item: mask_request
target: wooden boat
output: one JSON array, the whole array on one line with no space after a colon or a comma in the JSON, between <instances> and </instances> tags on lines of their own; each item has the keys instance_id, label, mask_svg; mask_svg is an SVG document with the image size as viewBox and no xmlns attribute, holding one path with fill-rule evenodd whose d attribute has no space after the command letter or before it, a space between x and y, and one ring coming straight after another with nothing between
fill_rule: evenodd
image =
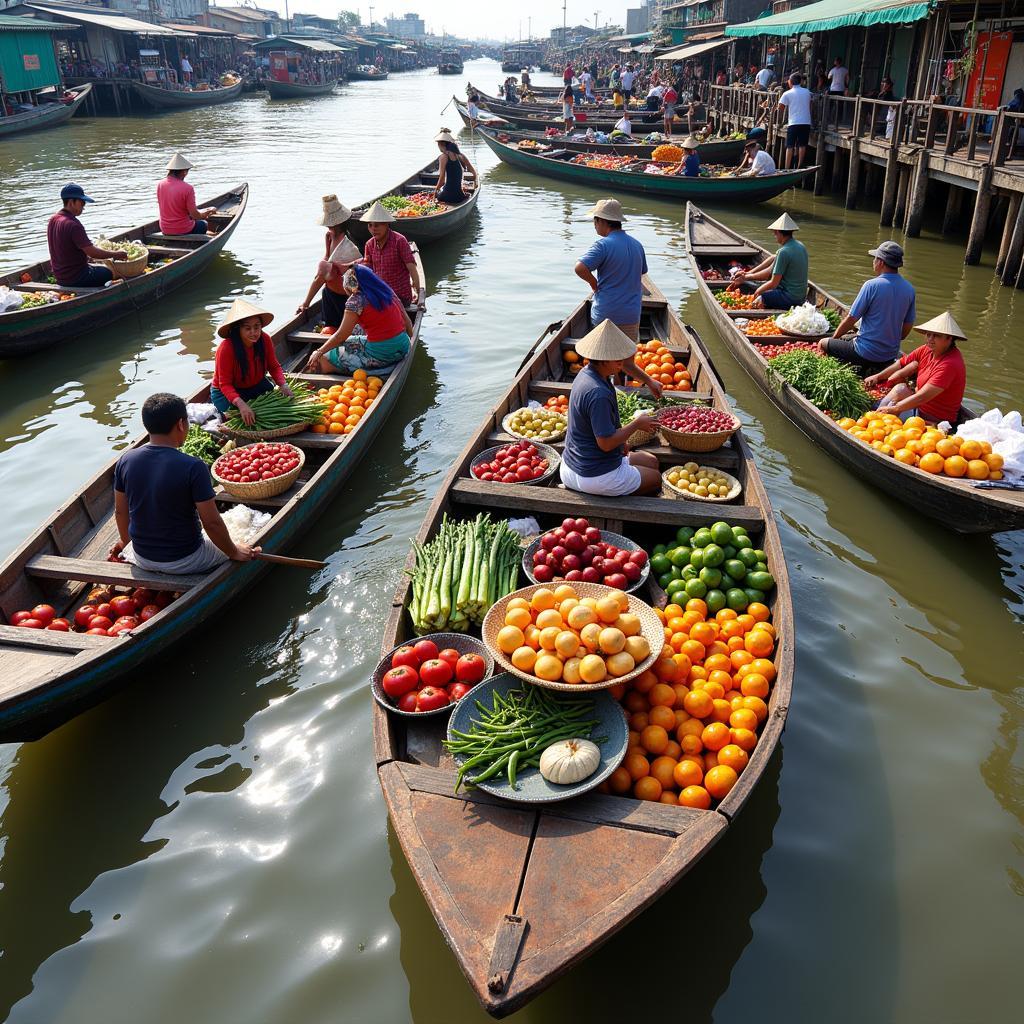
<instances>
[{"instance_id":1,"label":"wooden boat","mask_svg":"<svg viewBox=\"0 0 1024 1024\"><path fill-rule=\"evenodd\" d=\"M306 98L316 96L332 94L340 79L333 79L329 82L317 83L304 83L279 81L274 79L268 79L263 83L271 99Z\"/></svg>"},{"instance_id":2,"label":"wooden boat","mask_svg":"<svg viewBox=\"0 0 1024 1024\"><path fill-rule=\"evenodd\" d=\"M548 529L567 516L584 516L597 527L627 535L648 548L683 524L698 525L722 519L754 529L778 581L771 611L781 641L776 653L777 677L764 732L735 788L715 810L699 810L596 793L555 804L518 806L483 793L454 795L454 764L442 746L444 720L396 717L373 705L374 746L378 774L396 836L445 939L482 1006L497 1018L515 1012L593 951L678 881L724 835L766 768L785 725L794 673L793 617L784 555L767 495L741 430L721 451L700 456L738 477L742 483L741 504L720 505L655 497L596 498L554 486L505 485L476 480L467 473L470 462L481 450L513 439L500 431L504 416L527 402L569 392L561 352L589 330L588 302L542 334L509 389L460 454L427 513L416 540L423 544L436 533L443 515L467 519L484 509L496 517L533 515ZM646 278L640 339L659 338L689 365L696 392L723 408L725 397L699 337L678 320L664 296ZM408 579L398 589L381 645L385 654L413 636L407 611L410 589ZM669 447L648 447L666 468L687 458ZM657 596L641 589L637 596L656 602Z\"/></svg>"},{"instance_id":3,"label":"wooden boat","mask_svg":"<svg viewBox=\"0 0 1024 1024\"><path fill-rule=\"evenodd\" d=\"M466 222L476 206L482 184L466 174L463 182L473 185L473 190L464 202L441 212L424 216L396 219L395 228L409 240L424 244L448 235ZM396 186L356 207L351 220L347 222L346 231L353 241L363 245L370 237L367 226L358 219L375 201L393 195L407 196L433 189L438 183L438 161L435 160Z\"/></svg>"},{"instance_id":4,"label":"wooden boat","mask_svg":"<svg viewBox=\"0 0 1024 1024\"><path fill-rule=\"evenodd\" d=\"M349 71L346 75L350 81L371 81L386 80L389 75L389 71L365 71L357 68Z\"/></svg>"},{"instance_id":5,"label":"wooden boat","mask_svg":"<svg viewBox=\"0 0 1024 1024\"><path fill-rule=\"evenodd\" d=\"M17 610L48 601L62 614L80 607L89 584L136 586L181 594L169 606L123 639L31 630L0 623L0 742L33 740L104 697L118 681L186 637L266 572L266 561L230 562L203 576L169 576L106 560L110 545L117 539L112 486L115 458L74 494L0 566L0 616L5 624ZM241 502L216 487L217 503L222 510L240 503L274 516L257 539L264 551L278 553L304 534L355 468L398 401L412 365L422 319L422 312L415 314L412 352L387 378L372 409L349 435L298 433L286 439L304 450L305 465L293 487L277 497ZM318 302L306 314L293 318L272 334L278 359L287 370L300 371L322 336L314 331L320 309ZM341 377L295 374L316 387L340 382ZM193 402L209 402L208 383L186 400ZM134 440L135 447L146 442L144 435Z\"/></svg>"},{"instance_id":6,"label":"wooden boat","mask_svg":"<svg viewBox=\"0 0 1024 1024\"><path fill-rule=\"evenodd\" d=\"M510 122L486 110L480 110L475 125L469 114L467 105L453 96L453 102L465 126L471 128L481 125L512 128Z\"/></svg>"},{"instance_id":7,"label":"wooden boat","mask_svg":"<svg viewBox=\"0 0 1024 1024\"><path fill-rule=\"evenodd\" d=\"M481 127L478 132L489 148L510 165L545 176L573 182L590 187L608 188L676 199L698 199L715 202L760 202L774 197L797 185L804 177L815 172L816 166L758 177L725 177L715 178L672 176L643 173L642 163L638 163L635 170L611 170L589 167L572 161L580 154L559 149L547 155L527 152L501 140L498 129Z\"/></svg>"},{"instance_id":8,"label":"wooden boat","mask_svg":"<svg viewBox=\"0 0 1024 1024\"><path fill-rule=\"evenodd\" d=\"M481 105L491 112L519 127L543 130L549 127L563 129L565 123L561 115L561 106L549 108L513 105L485 99L480 96ZM576 127L591 128L609 133L614 130L622 115L606 109L577 107ZM638 134L661 130L663 119L660 115L652 112L630 111L633 131Z\"/></svg>"},{"instance_id":9,"label":"wooden boat","mask_svg":"<svg viewBox=\"0 0 1024 1024\"><path fill-rule=\"evenodd\" d=\"M439 53L437 66L439 75L459 75L463 73L464 67L463 59L459 51L454 51L446 50Z\"/></svg>"},{"instance_id":10,"label":"wooden boat","mask_svg":"<svg viewBox=\"0 0 1024 1024\"><path fill-rule=\"evenodd\" d=\"M887 493L909 504L916 513L928 515L961 533L990 533L1024 528L1024 492L1001 488L974 488L969 481L928 473L878 452L839 427L836 422L786 383L779 390L767 380L768 364L758 349L735 325L735 318L743 313L730 314L714 299L712 287L701 276L701 269L725 267L731 258L756 263L767 256L769 251L718 222L692 204L686 204L685 233L688 256L704 304L717 327L723 341L741 365L765 393L791 421L835 459ZM844 317L849 309L811 281L807 298L818 306L834 308Z\"/></svg>"},{"instance_id":11,"label":"wooden boat","mask_svg":"<svg viewBox=\"0 0 1024 1024\"><path fill-rule=\"evenodd\" d=\"M137 96L151 106L158 109L178 109L214 105L236 99L242 92L243 82L240 80L232 86L211 88L206 90L172 90L142 82L132 81L131 85Z\"/></svg>"},{"instance_id":12,"label":"wooden boat","mask_svg":"<svg viewBox=\"0 0 1024 1024\"><path fill-rule=\"evenodd\" d=\"M225 246L246 209L249 186L244 183L202 205L217 207L217 213L208 218L209 226L218 232L213 236L203 235L167 236L160 232L159 221L155 220L111 236L112 241L137 241L149 247L151 262L170 261L134 278L116 281L107 287L67 287L46 282L52 270L49 260L29 265L0 278L0 283L22 292L44 291L75 295L73 299L0 314L0 357L28 356L47 346L75 339L87 330L107 325L119 317L157 300L202 272Z\"/></svg>"},{"instance_id":13,"label":"wooden boat","mask_svg":"<svg viewBox=\"0 0 1024 1024\"><path fill-rule=\"evenodd\" d=\"M67 90L75 95L75 99L68 103L56 101L43 103L31 110L0 118L0 137L51 127L65 122L75 115L93 89L91 83Z\"/></svg>"}]
</instances>

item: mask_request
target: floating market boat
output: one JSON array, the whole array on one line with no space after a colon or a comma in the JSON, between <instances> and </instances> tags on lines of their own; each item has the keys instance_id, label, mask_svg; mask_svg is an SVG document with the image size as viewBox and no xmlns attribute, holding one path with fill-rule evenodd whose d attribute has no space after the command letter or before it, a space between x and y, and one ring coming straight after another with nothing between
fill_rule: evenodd
<instances>
[{"instance_id":1,"label":"floating market boat","mask_svg":"<svg viewBox=\"0 0 1024 1024\"><path fill-rule=\"evenodd\" d=\"M139 97L151 106L158 109L176 109L214 105L236 99L242 93L243 83L240 79L234 85L213 87L202 90L174 90L137 81L131 81L132 88Z\"/></svg>"},{"instance_id":2,"label":"floating market boat","mask_svg":"<svg viewBox=\"0 0 1024 1024\"><path fill-rule=\"evenodd\" d=\"M469 475L470 462L486 448L515 440L500 427L505 416L531 400L544 401L570 391L562 355L589 330L589 303L583 303L542 335L507 391L454 462L415 539L422 545L437 534L444 516L463 521L484 510L497 518L535 516L544 530L560 524L565 516L586 517L592 526L626 536L650 550L668 532L723 520L745 527L766 552L777 583L770 609L780 642L775 653L777 675L763 732L738 782L715 809L703 810L593 792L558 803L517 804L480 791L455 793L456 766L442 744L445 718L393 715L373 705L374 748L378 774L393 827L413 873L445 939L482 1006L497 1018L515 1012L609 939L676 883L726 832L767 767L785 725L794 675L793 615L785 558L765 488L741 430L719 451L692 457L660 444L647 446L665 469L693 457L737 476L743 487L735 505L652 497L600 498L553 486L488 482ZM681 400L703 397L719 408L729 408L699 336L680 322L664 297L646 277L640 340L659 339L691 371L694 391ZM405 579L397 591L383 638L383 654L414 638L408 609L412 585ZM648 583L636 596L664 605L665 595Z\"/></svg>"},{"instance_id":3,"label":"floating market boat","mask_svg":"<svg viewBox=\"0 0 1024 1024\"><path fill-rule=\"evenodd\" d=\"M0 358L30 355L48 346L76 339L85 331L111 323L119 317L160 299L168 293L201 273L225 246L245 211L248 197L248 185L244 183L201 205L217 207L217 213L206 219L216 235L167 236L160 232L159 221L155 220L111 236L112 242L133 241L146 245L150 253L151 267L140 276L118 280L105 287L66 287L47 281L52 275L49 260L29 265L0 278L0 283L23 293L43 292L74 297L41 305L0 313Z\"/></svg>"},{"instance_id":4,"label":"floating market boat","mask_svg":"<svg viewBox=\"0 0 1024 1024\"><path fill-rule=\"evenodd\" d=\"M371 81L386 80L389 76L389 72L385 70L369 69L356 68L348 72L347 76L350 81Z\"/></svg>"},{"instance_id":5,"label":"floating market boat","mask_svg":"<svg viewBox=\"0 0 1024 1024\"><path fill-rule=\"evenodd\" d=\"M466 223L477 203L482 185L466 173L463 179L465 184L472 186L472 191L465 201L459 205L442 204L446 208L434 213L412 216L399 216L395 227L411 241L422 244L431 242L447 235ZM365 243L370 237L367 225L358 219L375 202L391 196L409 197L431 191L436 187L439 175L438 160L435 160L391 189L353 209L352 219L346 223L346 232L357 244Z\"/></svg>"},{"instance_id":6,"label":"floating market boat","mask_svg":"<svg viewBox=\"0 0 1024 1024\"><path fill-rule=\"evenodd\" d=\"M756 177L689 177L644 172L644 161L638 161L627 169L593 167L573 161L583 154L562 150L543 155L525 151L503 141L501 132L493 128L479 128L480 135L491 150L510 165L545 176L570 181L593 188L607 188L677 199L696 199L715 202L761 202L779 195L796 185L806 176L814 173L817 168L811 167Z\"/></svg>"},{"instance_id":7,"label":"floating market boat","mask_svg":"<svg viewBox=\"0 0 1024 1024\"><path fill-rule=\"evenodd\" d=\"M464 67L463 59L459 50L442 50L438 55L438 63L437 65L438 73L442 75L459 75L463 73Z\"/></svg>"},{"instance_id":8,"label":"floating market boat","mask_svg":"<svg viewBox=\"0 0 1024 1024\"><path fill-rule=\"evenodd\" d=\"M118 535L113 513L113 475L116 456L52 515L0 566L0 735L0 742L34 740L105 697L119 681L211 621L229 602L258 580L268 568L267 561L228 562L205 575L174 576L146 571L126 563L107 562L108 550ZM413 363L423 313L415 314L411 352L387 378L373 406L349 434L305 432L288 435L287 442L301 448L306 461L294 485L277 497L237 499L216 485L215 498L222 511L239 504L273 516L255 541L267 552L278 553L303 536L356 467L396 405ZM180 595L159 613L128 634L116 638L25 628L8 624L17 610L48 602L62 615L74 615L92 585L127 586ZM315 388L340 383L343 378L299 373L318 344L319 301L306 314L295 317L271 334L281 366ZM209 402L208 383L186 401ZM136 447L146 442L144 435L133 442Z\"/></svg>"},{"instance_id":9,"label":"floating market boat","mask_svg":"<svg viewBox=\"0 0 1024 1024\"><path fill-rule=\"evenodd\" d=\"M279 81L269 77L263 84L271 99L284 99L309 97L332 94L340 79L336 78L326 82L318 83L304 83Z\"/></svg>"},{"instance_id":10,"label":"floating market boat","mask_svg":"<svg viewBox=\"0 0 1024 1024\"><path fill-rule=\"evenodd\" d=\"M55 93L53 102L42 102L32 110L20 112L9 116L0 117L0 137L51 127L65 122L75 115L90 93L92 88L91 82L68 90L75 98L67 103L61 102ZM43 93L44 98L49 94Z\"/></svg>"},{"instance_id":11,"label":"floating market boat","mask_svg":"<svg viewBox=\"0 0 1024 1024\"><path fill-rule=\"evenodd\" d=\"M767 250L715 220L692 204L686 205L685 234L688 257L704 303L727 347L759 387L797 427L838 461L889 494L909 504L916 513L925 514L962 533L989 533L1024 528L1024 492L1005 488L975 488L969 480L937 475L903 464L854 437L792 387L781 381L780 386L768 380L769 365L757 345L738 329L734 321L745 313L727 311L714 299L713 288L701 275L707 269L723 270L732 259L755 264L769 255ZM848 308L811 281L807 300L819 307L835 309L842 317L848 313ZM765 338L764 342L793 340Z\"/></svg>"},{"instance_id":12,"label":"floating market boat","mask_svg":"<svg viewBox=\"0 0 1024 1024\"><path fill-rule=\"evenodd\" d=\"M479 110L479 114L476 119L476 126L484 125L502 126L512 128L510 122L486 110ZM461 119L466 127L474 127L472 118L470 117L467 105L454 96L453 101Z\"/></svg>"},{"instance_id":13,"label":"floating market boat","mask_svg":"<svg viewBox=\"0 0 1024 1024\"><path fill-rule=\"evenodd\" d=\"M480 102L483 108L519 127L544 130L549 127L564 128L564 120L561 115L561 105L551 108L536 106L512 105L481 97ZM609 133L614 130L622 116L622 112L615 112L608 108L591 108L575 107L576 127L591 128ZM634 133L639 134L660 130L663 120L661 114L647 111L630 110L630 118Z\"/></svg>"}]
</instances>

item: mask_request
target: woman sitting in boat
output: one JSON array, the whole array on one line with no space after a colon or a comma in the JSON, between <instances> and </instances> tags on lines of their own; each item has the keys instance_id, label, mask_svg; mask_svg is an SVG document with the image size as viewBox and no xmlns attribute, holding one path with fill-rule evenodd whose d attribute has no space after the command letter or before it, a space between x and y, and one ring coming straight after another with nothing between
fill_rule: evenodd
<instances>
[{"instance_id":1,"label":"woman sitting in boat","mask_svg":"<svg viewBox=\"0 0 1024 1024\"><path fill-rule=\"evenodd\" d=\"M425 294L424 282L420 280L418 268L410 245L406 237L392 228L395 218L379 201L375 201L360 219L367 227L371 236L364 248L364 255L361 263L369 268L389 286L407 307L413 304L413 287L417 290L416 304L423 309Z\"/></svg>"},{"instance_id":2,"label":"woman sitting in boat","mask_svg":"<svg viewBox=\"0 0 1024 1024\"><path fill-rule=\"evenodd\" d=\"M179 153L175 153L166 167L167 175L157 186L160 231L167 235L208 234L208 219L218 211L215 206L199 211L196 206L194 188L184 180L193 165Z\"/></svg>"},{"instance_id":3,"label":"woman sitting in boat","mask_svg":"<svg viewBox=\"0 0 1024 1024\"><path fill-rule=\"evenodd\" d=\"M626 443L635 429L656 430L656 421L647 416L640 416L623 428L619 416L616 391L610 380L623 372L625 363L636 354L637 345L609 320L605 320L575 344L577 354L590 361L573 381L569 399L568 428L560 469L561 481L567 488L585 493L608 496L655 493L661 489L661 477L656 456L645 452L629 452Z\"/></svg>"},{"instance_id":4,"label":"woman sitting in boat","mask_svg":"<svg viewBox=\"0 0 1024 1024\"><path fill-rule=\"evenodd\" d=\"M476 178L476 172L469 160L460 150L454 138L447 129L442 129L435 139L441 154L439 158L439 174L438 183L435 189L435 196L439 202L456 205L465 201L468 195L464 185L463 175L466 170Z\"/></svg>"},{"instance_id":5,"label":"woman sitting in boat","mask_svg":"<svg viewBox=\"0 0 1024 1024\"><path fill-rule=\"evenodd\" d=\"M210 400L222 415L234 404L245 424L252 424L256 418L247 402L271 390L277 385L287 396L293 394L286 382L284 372L276 356L272 339L263 329L273 320L273 314L254 305L243 299L237 298L216 332L222 339L216 351L214 377L210 392Z\"/></svg>"},{"instance_id":6,"label":"woman sitting in boat","mask_svg":"<svg viewBox=\"0 0 1024 1024\"><path fill-rule=\"evenodd\" d=\"M316 275L296 313L304 314L312 303L317 290L321 287L322 313L325 324L335 327L342 322L346 297L341 281L345 269L360 258L360 252L345 232L345 226L351 217L351 211L337 199L335 194L322 197L323 214L319 223L327 228L325 236L325 255L318 265Z\"/></svg>"},{"instance_id":7,"label":"woman sitting in boat","mask_svg":"<svg viewBox=\"0 0 1024 1024\"><path fill-rule=\"evenodd\" d=\"M876 387L884 382L895 385L879 405L880 409L899 415L904 421L913 416L919 416L931 423L948 422L955 426L959 421L966 381L965 362L956 341L967 338L948 311L913 329L924 334L926 343L909 353L903 355L887 368L865 379L865 386ZM904 382L914 379L914 386Z\"/></svg>"},{"instance_id":8,"label":"woman sitting in boat","mask_svg":"<svg viewBox=\"0 0 1024 1024\"><path fill-rule=\"evenodd\" d=\"M352 374L356 369L375 370L393 366L408 354L411 346L412 323L401 301L385 282L365 266L357 264L344 275L343 283L348 296L345 314L340 326L311 356L306 371L315 373ZM356 326L362 327L366 337L352 337Z\"/></svg>"},{"instance_id":9,"label":"woman sitting in boat","mask_svg":"<svg viewBox=\"0 0 1024 1024\"><path fill-rule=\"evenodd\" d=\"M700 159L698 151L699 145L697 139L691 135L682 141L681 146L686 154L680 164L679 172L684 176L691 177L700 177Z\"/></svg>"}]
</instances>

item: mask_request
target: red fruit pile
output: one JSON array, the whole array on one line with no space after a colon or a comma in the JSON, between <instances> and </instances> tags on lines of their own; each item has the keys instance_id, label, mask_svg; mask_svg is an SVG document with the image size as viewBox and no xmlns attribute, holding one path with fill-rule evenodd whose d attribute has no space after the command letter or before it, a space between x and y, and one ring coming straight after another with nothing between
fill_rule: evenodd
<instances>
[{"instance_id":1,"label":"red fruit pile","mask_svg":"<svg viewBox=\"0 0 1024 1024\"><path fill-rule=\"evenodd\" d=\"M300 452L295 446L285 443L275 443L259 442L235 449L217 459L212 466L214 473L223 480L246 483L272 479L294 470L300 463Z\"/></svg>"},{"instance_id":2,"label":"red fruit pile","mask_svg":"<svg viewBox=\"0 0 1024 1024\"><path fill-rule=\"evenodd\" d=\"M46 604L37 605L30 611L17 611L11 616L10 624L18 627L67 632L72 631L111 637L130 631L160 612L175 596L169 592L156 592L143 588L137 588L130 593L115 594L109 587L94 587L90 592L87 603L78 608L72 618L58 617L53 606Z\"/></svg>"},{"instance_id":3,"label":"red fruit pile","mask_svg":"<svg viewBox=\"0 0 1024 1024\"><path fill-rule=\"evenodd\" d=\"M451 648L440 651L432 640L424 639L414 644L399 647L392 656L390 669L384 673L381 684L384 691L402 712L427 712L455 703L476 684L482 681L486 672L486 662L479 654L471 653L463 655Z\"/></svg>"},{"instance_id":4,"label":"red fruit pile","mask_svg":"<svg viewBox=\"0 0 1024 1024\"><path fill-rule=\"evenodd\" d=\"M734 429L735 419L729 414L703 406L691 405L685 407L679 406L662 409L656 415L658 422L672 429L688 433L713 433Z\"/></svg>"},{"instance_id":5,"label":"red fruit pile","mask_svg":"<svg viewBox=\"0 0 1024 1024\"><path fill-rule=\"evenodd\" d=\"M647 553L642 550L628 551L602 541L601 531L591 526L586 518L572 519L566 518L561 526L542 535L538 549L533 557L532 572L538 582L546 583L556 579L600 583L623 591L640 579L647 561Z\"/></svg>"},{"instance_id":6,"label":"red fruit pile","mask_svg":"<svg viewBox=\"0 0 1024 1024\"><path fill-rule=\"evenodd\" d=\"M499 448L492 461L478 464L472 467L472 473L477 479L506 483L517 483L528 482L538 478L548 471L549 463L532 442L521 441Z\"/></svg>"},{"instance_id":7,"label":"red fruit pile","mask_svg":"<svg viewBox=\"0 0 1024 1024\"><path fill-rule=\"evenodd\" d=\"M815 343L801 342L791 342L780 344L761 344L757 342L757 352L764 358L769 360L779 355L793 351L810 351L817 355L821 352Z\"/></svg>"}]
</instances>

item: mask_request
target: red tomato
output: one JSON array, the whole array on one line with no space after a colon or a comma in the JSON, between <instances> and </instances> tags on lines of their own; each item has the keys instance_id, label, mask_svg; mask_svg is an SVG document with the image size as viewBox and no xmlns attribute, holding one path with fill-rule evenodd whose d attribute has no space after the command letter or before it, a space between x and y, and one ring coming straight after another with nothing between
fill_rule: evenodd
<instances>
[{"instance_id":1,"label":"red tomato","mask_svg":"<svg viewBox=\"0 0 1024 1024\"><path fill-rule=\"evenodd\" d=\"M453 703L461 699L472 687L464 682L454 682L449 685L446 690L450 700Z\"/></svg>"},{"instance_id":2,"label":"red tomato","mask_svg":"<svg viewBox=\"0 0 1024 1024\"><path fill-rule=\"evenodd\" d=\"M402 665L394 667L384 674L382 681L382 687L387 695L394 699L400 698L407 693L416 689L419 683L419 678L415 669L408 665Z\"/></svg>"},{"instance_id":3,"label":"red tomato","mask_svg":"<svg viewBox=\"0 0 1024 1024\"><path fill-rule=\"evenodd\" d=\"M75 625L80 628L87 628L89 624L89 620L96 615L96 610L95 606L85 605L79 608L75 613L74 618Z\"/></svg>"},{"instance_id":4,"label":"red tomato","mask_svg":"<svg viewBox=\"0 0 1024 1024\"><path fill-rule=\"evenodd\" d=\"M66 618L54 618L45 628L52 631L70 631L70 624Z\"/></svg>"},{"instance_id":5,"label":"red tomato","mask_svg":"<svg viewBox=\"0 0 1024 1024\"><path fill-rule=\"evenodd\" d=\"M429 685L422 688L417 695L417 711L422 712L432 711L445 706L450 703L447 691Z\"/></svg>"},{"instance_id":6,"label":"red tomato","mask_svg":"<svg viewBox=\"0 0 1024 1024\"><path fill-rule=\"evenodd\" d=\"M417 711L417 697L418 695L416 691L410 691L399 698L397 705L398 709L407 713L413 713Z\"/></svg>"},{"instance_id":7,"label":"red tomato","mask_svg":"<svg viewBox=\"0 0 1024 1024\"><path fill-rule=\"evenodd\" d=\"M32 618L32 612L21 610L14 613L11 617L11 624L17 626L27 620ZM90 616L94 613L93 609L90 606L89 611Z\"/></svg>"},{"instance_id":8,"label":"red tomato","mask_svg":"<svg viewBox=\"0 0 1024 1024\"><path fill-rule=\"evenodd\" d=\"M105 630L109 630L113 624L113 623L108 617L94 614L88 622L89 629L97 629L101 628Z\"/></svg>"},{"instance_id":9,"label":"red tomato","mask_svg":"<svg viewBox=\"0 0 1024 1024\"><path fill-rule=\"evenodd\" d=\"M421 664L430 660L438 658L438 650L437 646L433 641L424 639L417 642L413 648Z\"/></svg>"},{"instance_id":10,"label":"red tomato","mask_svg":"<svg viewBox=\"0 0 1024 1024\"><path fill-rule=\"evenodd\" d=\"M446 662L451 665L453 672L461 654L453 648L448 648L441 651L437 656L441 660Z\"/></svg>"},{"instance_id":11,"label":"red tomato","mask_svg":"<svg viewBox=\"0 0 1024 1024\"><path fill-rule=\"evenodd\" d=\"M420 668L420 677L425 684L430 687L444 687L452 680L454 673L452 665L447 661L436 658L423 663Z\"/></svg>"},{"instance_id":12,"label":"red tomato","mask_svg":"<svg viewBox=\"0 0 1024 1024\"><path fill-rule=\"evenodd\" d=\"M115 616L119 617L127 615L134 615L137 610L135 602L132 598L126 595L120 595L113 598L110 602L110 607Z\"/></svg>"},{"instance_id":13,"label":"red tomato","mask_svg":"<svg viewBox=\"0 0 1024 1024\"><path fill-rule=\"evenodd\" d=\"M120 620L107 630L107 635L112 637L120 635L131 631L133 627L128 623Z\"/></svg>"},{"instance_id":14,"label":"red tomato","mask_svg":"<svg viewBox=\"0 0 1024 1024\"><path fill-rule=\"evenodd\" d=\"M420 664L420 660L413 646L406 645L397 649L392 656L391 663L392 669L405 665L417 670Z\"/></svg>"},{"instance_id":15,"label":"red tomato","mask_svg":"<svg viewBox=\"0 0 1024 1024\"><path fill-rule=\"evenodd\" d=\"M140 621L137 616L131 615L120 616L114 623L114 627L124 625L130 628L137 628Z\"/></svg>"},{"instance_id":16,"label":"red tomato","mask_svg":"<svg viewBox=\"0 0 1024 1024\"><path fill-rule=\"evenodd\" d=\"M106 629L100 628L91 628L86 631L86 635L90 635L107 636L109 635Z\"/></svg>"},{"instance_id":17,"label":"red tomato","mask_svg":"<svg viewBox=\"0 0 1024 1024\"><path fill-rule=\"evenodd\" d=\"M147 621L161 611L161 607L154 603L150 603L143 606L139 615L140 620L144 622Z\"/></svg>"},{"instance_id":18,"label":"red tomato","mask_svg":"<svg viewBox=\"0 0 1024 1024\"><path fill-rule=\"evenodd\" d=\"M40 620L30 617L23 620L18 624L21 628L44 629L44 625Z\"/></svg>"},{"instance_id":19,"label":"red tomato","mask_svg":"<svg viewBox=\"0 0 1024 1024\"><path fill-rule=\"evenodd\" d=\"M475 653L468 653L459 658L455 670L457 679L464 683L475 684L483 680L486 670L486 663L480 655Z\"/></svg>"},{"instance_id":20,"label":"red tomato","mask_svg":"<svg viewBox=\"0 0 1024 1024\"><path fill-rule=\"evenodd\" d=\"M158 607L162 609L172 602L174 598L174 594L168 591L161 591L156 594L154 602Z\"/></svg>"},{"instance_id":21,"label":"red tomato","mask_svg":"<svg viewBox=\"0 0 1024 1024\"><path fill-rule=\"evenodd\" d=\"M32 610L31 617L36 619L46 625L53 621L56 615L55 609L50 604L41 604L36 606Z\"/></svg>"},{"instance_id":22,"label":"red tomato","mask_svg":"<svg viewBox=\"0 0 1024 1024\"><path fill-rule=\"evenodd\" d=\"M102 603L97 605L93 606L93 614L98 615L102 615L112 620L115 616L112 607L110 603Z\"/></svg>"},{"instance_id":23,"label":"red tomato","mask_svg":"<svg viewBox=\"0 0 1024 1024\"><path fill-rule=\"evenodd\" d=\"M149 589L139 587L134 590L131 596L140 609L147 605L153 604L155 600L155 592Z\"/></svg>"}]
</instances>

